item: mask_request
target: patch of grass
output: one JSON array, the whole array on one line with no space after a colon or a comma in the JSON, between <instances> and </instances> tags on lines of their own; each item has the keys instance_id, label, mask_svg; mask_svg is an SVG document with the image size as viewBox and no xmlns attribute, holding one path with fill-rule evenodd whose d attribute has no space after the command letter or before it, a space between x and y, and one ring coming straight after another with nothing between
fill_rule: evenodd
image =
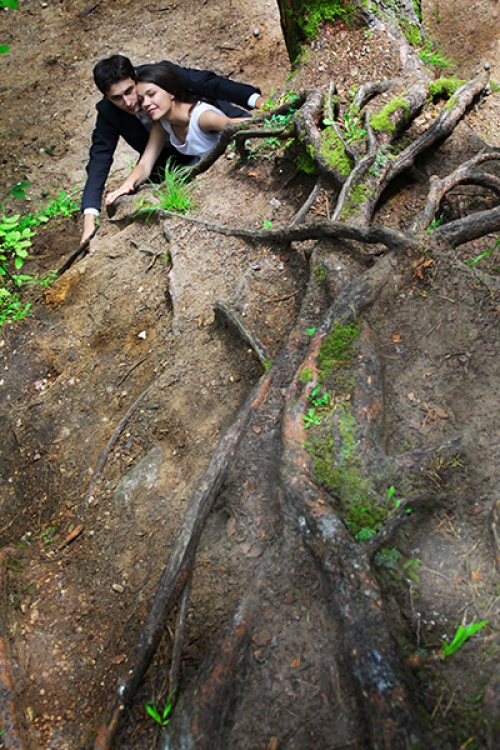
<instances>
[{"instance_id":1,"label":"patch of grass","mask_svg":"<svg viewBox=\"0 0 500 750\"><path fill-rule=\"evenodd\" d=\"M173 165L172 161L168 160L165 167L164 178L161 183L156 184L152 183L152 195L156 202L153 204L149 202L147 198L142 198L136 203L136 207L139 213L150 213L159 208L163 210L180 213L184 213L196 209L196 204L193 198L195 187L194 183L190 182L189 174L183 167Z\"/></svg>"},{"instance_id":2,"label":"patch of grass","mask_svg":"<svg viewBox=\"0 0 500 750\"><path fill-rule=\"evenodd\" d=\"M368 199L374 188L370 187L363 183L360 183L351 190L346 201L345 202L341 212L340 219L345 222L351 216L359 214L361 209L361 205Z\"/></svg>"},{"instance_id":3,"label":"patch of grass","mask_svg":"<svg viewBox=\"0 0 500 750\"><path fill-rule=\"evenodd\" d=\"M326 280L326 276L327 274L326 269L323 265L318 263L314 268L314 274L318 283L321 284Z\"/></svg>"},{"instance_id":4,"label":"patch of grass","mask_svg":"<svg viewBox=\"0 0 500 750\"><path fill-rule=\"evenodd\" d=\"M443 651L443 659L448 657L460 649L466 641L483 627L489 623L486 619L478 623L473 622L466 626L459 626L451 643L449 644L444 641L441 642Z\"/></svg>"},{"instance_id":5,"label":"patch of grass","mask_svg":"<svg viewBox=\"0 0 500 750\"><path fill-rule=\"evenodd\" d=\"M421 31L418 26L407 21L405 20L401 21L402 26L402 30L406 38L412 47L418 47L421 43Z\"/></svg>"},{"instance_id":6,"label":"patch of grass","mask_svg":"<svg viewBox=\"0 0 500 750\"><path fill-rule=\"evenodd\" d=\"M316 171L316 164L314 158L314 153L313 148L309 146L302 149L301 153L295 158L295 165L297 169L305 174L314 174Z\"/></svg>"},{"instance_id":7,"label":"patch of grass","mask_svg":"<svg viewBox=\"0 0 500 750\"><path fill-rule=\"evenodd\" d=\"M174 691L172 691L163 710L160 710L153 701L146 703L145 708L146 711L156 723L158 723L162 728L169 724L174 705Z\"/></svg>"},{"instance_id":8,"label":"patch of grass","mask_svg":"<svg viewBox=\"0 0 500 750\"><path fill-rule=\"evenodd\" d=\"M310 41L316 38L318 34L320 23L325 20L334 22L338 19L342 19L345 23L349 23L355 10L352 4L343 0L296 0L295 5L295 17L305 36L306 40Z\"/></svg>"}]
</instances>

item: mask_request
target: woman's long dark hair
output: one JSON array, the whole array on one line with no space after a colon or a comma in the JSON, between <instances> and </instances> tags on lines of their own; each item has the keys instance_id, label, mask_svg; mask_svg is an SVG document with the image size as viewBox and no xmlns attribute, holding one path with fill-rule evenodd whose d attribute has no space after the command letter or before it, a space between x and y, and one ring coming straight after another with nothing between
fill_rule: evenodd
<instances>
[{"instance_id":1,"label":"woman's long dark hair","mask_svg":"<svg viewBox=\"0 0 500 750\"><path fill-rule=\"evenodd\" d=\"M153 83L173 95L177 101L193 103L201 99L195 93L187 89L181 76L178 72L173 64L166 62L162 62L157 64L147 65L137 73L137 82L142 82Z\"/></svg>"}]
</instances>

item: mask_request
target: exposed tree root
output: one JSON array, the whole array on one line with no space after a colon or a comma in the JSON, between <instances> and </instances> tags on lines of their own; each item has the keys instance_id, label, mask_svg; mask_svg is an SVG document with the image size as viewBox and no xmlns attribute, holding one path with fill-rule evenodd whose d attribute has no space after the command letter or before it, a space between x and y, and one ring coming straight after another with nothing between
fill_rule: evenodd
<instances>
[{"instance_id":1,"label":"exposed tree root","mask_svg":"<svg viewBox=\"0 0 500 750\"><path fill-rule=\"evenodd\" d=\"M283 451L281 471L286 503L296 521L305 542L317 559L325 581L331 593L331 601L339 611L343 626L344 642L358 690L358 696L369 732L371 745L376 750L425 746L425 737L399 656L385 616L380 590L371 569L368 557L363 547L355 542L324 496L311 479L310 459L303 446L306 440L303 418L306 403L297 377L288 389L283 429Z\"/></svg>"},{"instance_id":2,"label":"exposed tree root","mask_svg":"<svg viewBox=\"0 0 500 750\"><path fill-rule=\"evenodd\" d=\"M459 184L474 184L481 185L492 190L500 195L500 179L492 174L475 170L474 167L481 163L500 159L500 154L493 152L483 152L464 163L445 178L441 179L436 176L431 177L429 191L425 208L414 223L412 229L417 232L425 230L430 224L437 214L441 201L447 193Z\"/></svg>"},{"instance_id":3,"label":"exposed tree root","mask_svg":"<svg viewBox=\"0 0 500 750\"><path fill-rule=\"evenodd\" d=\"M172 701L172 707L174 707L178 698L180 663L182 647L184 640L188 610L191 592L191 587L192 575L190 575L187 580L180 600L177 619L169 673L169 691Z\"/></svg>"},{"instance_id":4,"label":"exposed tree root","mask_svg":"<svg viewBox=\"0 0 500 750\"><path fill-rule=\"evenodd\" d=\"M181 704L177 710L169 728L169 747L182 748L188 747L194 750L211 750L222 747L221 736L225 717L231 705L231 696L235 671L245 656L246 648L250 639L250 628L255 611L255 601L251 591L245 595L226 630L214 653L209 656L201 670L193 687L184 694Z\"/></svg>"},{"instance_id":5,"label":"exposed tree root","mask_svg":"<svg viewBox=\"0 0 500 750\"><path fill-rule=\"evenodd\" d=\"M16 707L14 686L13 682L2 617L0 617L0 724L2 732L0 741L5 750L25 750L26 746L21 737L20 725ZM7 558L19 556L19 550L13 547L7 547L0 551L0 600L5 601L5 570Z\"/></svg>"},{"instance_id":6,"label":"exposed tree root","mask_svg":"<svg viewBox=\"0 0 500 750\"><path fill-rule=\"evenodd\" d=\"M225 301L219 300L214 305L214 311L228 324L235 328L242 340L246 342L252 349L264 368L268 368L270 361L270 357L264 345L259 341L255 335L249 328L241 316Z\"/></svg>"}]
</instances>

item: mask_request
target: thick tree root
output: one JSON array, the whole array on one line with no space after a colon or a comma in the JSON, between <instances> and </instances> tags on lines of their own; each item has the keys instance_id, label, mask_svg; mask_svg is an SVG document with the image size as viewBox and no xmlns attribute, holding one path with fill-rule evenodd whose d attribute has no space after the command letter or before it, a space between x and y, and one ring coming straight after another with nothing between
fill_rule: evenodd
<instances>
[{"instance_id":1,"label":"thick tree root","mask_svg":"<svg viewBox=\"0 0 500 750\"><path fill-rule=\"evenodd\" d=\"M322 493L311 479L311 461L304 447L307 438L302 417L307 407L307 387L302 393L298 374L287 391L283 431L283 453L281 465L281 474L286 504L297 524L305 542L318 560L326 583L331 593L331 600L336 603L343 624L344 638L370 737L371 747L378 749L400 750L418 745L425 747L424 734L407 682L403 667L390 631L382 605L382 598L366 552L351 536ZM343 298L357 299L357 305L347 308L339 298L327 315L329 331L334 320L345 322L356 315L369 298L358 293L343 294ZM305 365L316 365L317 342L313 341ZM364 289L370 289L374 297L374 284L366 284ZM324 338L324 324L317 338ZM361 287L358 279L352 286Z\"/></svg>"},{"instance_id":2,"label":"thick tree root","mask_svg":"<svg viewBox=\"0 0 500 750\"><path fill-rule=\"evenodd\" d=\"M231 695L233 687L233 678L237 668L244 657L250 637L250 628L255 609L254 598L251 591L244 597L217 648L208 658L201 670L193 687L185 693L172 721L169 730L168 747L173 748L190 748L194 750L211 750L222 747L221 734L226 716L231 704Z\"/></svg>"},{"instance_id":3,"label":"thick tree root","mask_svg":"<svg viewBox=\"0 0 500 750\"><path fill-rule=\"evenodd\" d=\"M95 750L108 750L113 746L114 738L124 711L129 706L158 646L164 631L165 623L182 591L193 568L196 550L206 518L222 484L230 460L244 432L265 398L270 386L273 374L270 370L265 377L261 379L240 411L236 420L221 440L184 514L174 547L160 580L149 615L143 627L127 674L120 683L110 717L107 723L100 728L95 745Z\"/></svg>"},{"instance_id":4,"label":"thick tree root","mask_svg":"<svg viewBox=\"0 0 500 750\"><path fill-rule=\"evenodd\" d=\"M0 743L5 750L25 750L26 746L21 737L20 725L16 707L15 694L3 624L3 618L0 617L0 725L2 732ZM5 601L5 572L6 562L9 557L14 557L20 553L14 548L6 547L0 553L0 600Z\"/></svg>"},{"instance_id":5,"label":"thick tree root","mask_svg":"<svg viewBox=\"0 0 500 750\"><path fill-rule=\"evenodd\" d=\"M371 746L375 750L401 750L416 746L427 747L424 734L397 650L383 609L381 593L372 571L366 551L354 541L344 525L310 478L310 460L303 446L306 436L303 424L304 403L296 380L288 390L283 430L283 453L281 471L286 503L297 523L305 542L319 562L325 582L331 593L331 601L336 603L342 621L346 651L350 655L352 673L355 679L364 716L369 731Z\"/></svg>"}]
</instances>

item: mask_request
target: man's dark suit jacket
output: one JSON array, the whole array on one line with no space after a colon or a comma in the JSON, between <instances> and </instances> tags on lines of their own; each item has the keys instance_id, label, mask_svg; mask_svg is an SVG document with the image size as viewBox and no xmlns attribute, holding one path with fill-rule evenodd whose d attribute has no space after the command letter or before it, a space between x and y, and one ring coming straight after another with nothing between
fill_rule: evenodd
<instances>
[{"instance_id":1,"label":"man's dark suit jacket","mask_svg":"<svg viewBox=\"0 0 500 750\"><path fill-rule=\"evenodd\" d=\"M136 116L119 109L105 97L95 105L98 112L87 167L87 179L84 190L81 209L92 208L100 210L104 188L113 160L120 135L137 153L142 154L148 141L149 132ZM176 69L183 79L186 87L201 96L216 100L219 107L230 117L237 117L248 113L232 105L247 108L248 99L254 94L260 94L260 90L252 86L221 77L210 71L185 68L175 65ZM176 161L182 163L185 159L170 145L163 149L153 171L157 173L164 168L167 157L175 155Z\"/></svg>"}]
</instances>

